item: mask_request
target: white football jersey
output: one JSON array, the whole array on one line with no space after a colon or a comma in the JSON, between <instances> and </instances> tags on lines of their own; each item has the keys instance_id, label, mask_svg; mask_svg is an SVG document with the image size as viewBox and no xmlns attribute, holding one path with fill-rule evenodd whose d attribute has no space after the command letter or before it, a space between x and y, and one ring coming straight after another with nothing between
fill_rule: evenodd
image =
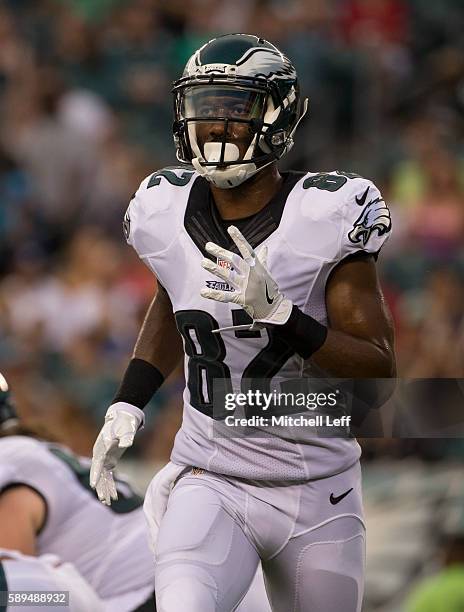
<instances>
[{"instance_id":1,"label":"white football jersey","mask_svg":"<svg viewBox=\"0 0 464 612\"><path fill-rule=\"evenodd\" d=\"M171 459L175 463L195 466L216 472L245 478L267 480L292 480L321 478L344 470L358 460L360 452L357 442L352 438L318 437L303 427L295 428L290 437L267 429L258 437L217 435L217 405L213 406L213 381L221 379L228 390L239 391L246 381L269 378L272 382L269 389L282 388L287 380L325 376L310 360L305 361L296 354L270 329L253 332L243 331L213 333L214 329L247 323L250 319L243 309L234 304L217 302L201 297L200 290L206 286L227 291L233 289L202 268L201 259L211 256L203 249L209 240L237 253L213 202L207 181L191 169L167 168L146 178L132 199L124 220L126 238L169 294L179 331L184 340L186 381L183 423L176 437ZM280 190L265 208L248 219L239 222L239 227L254 249L268 246L267 267L282 293L303 311L323 324L327 324L325 292L330 272L345 258L360 251L376 255L391 230L390 214L376 186L370 181L356 175L341 173L283 173L284 181Z\"/></svg>"},{"instance_id":2,"label":"white football jersey","mask_svg":"<svg viewBox=\"0 0 464 612\"><path fill-rule=\"evenodd\" d=\"M36 612L38 607L50 610L56 608L63 612L110 612L94 591L70 562L63 563L56 555L42 555L38 557L27 556L17 552L0 548L0 592L10 600L12 605L4 607L0 605L0 609L6 612L13 612L19 608L23 612Z\"/></svg>"},{"instance_id":3,"label":"white football jersey","mask_svg":"<svg viewBox=\"0 0 464 612\"><path fill-rule=\"evenodd\" d=\"M118 601L117 611L132 610L148 599L154 588L154 570L153 559L148 542L148 531L142 508L142 499L135 495L128 484L118 479L116 484L120 498L109 507L102 505L89 485L90 460L73 454L67 447L23 436L13 436L0 438L0 491L14 484L23 484L37 491L46 503L46 517L44 526L37 537L37 554L55 554L63 561L70 562L94 589L101 599Z\"/></svg>"}]
</instances>

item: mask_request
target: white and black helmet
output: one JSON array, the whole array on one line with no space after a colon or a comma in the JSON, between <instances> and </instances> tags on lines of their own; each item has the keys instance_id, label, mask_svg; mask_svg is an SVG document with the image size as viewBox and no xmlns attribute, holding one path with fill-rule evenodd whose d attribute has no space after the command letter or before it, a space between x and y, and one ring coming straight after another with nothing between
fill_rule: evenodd
<instances>
[{"instance_id":1,"label":"white and black helmet","mask_svg":"<svg viewBox=\"0 0 464 612\"><path fill-rule=\"evenodd\" d=\"M182 77L174 83L174 122L173 131L178 161L192 164L199 173L220 188L232 188L242 183L264 167L286 154L292 147L294 133L307 108L307 99L301 112L299 88L296 71L289 59L272 44L256 36L244 34L229 34L211 40L194 53L187 63ZM235 122L248 124L252 138L246 153L240 158L238 147L227 141L228 125ZM202 151L197 139L197 126L199 122L224 123L222 141L206 143Z\"/></svg>"}]
</instances>

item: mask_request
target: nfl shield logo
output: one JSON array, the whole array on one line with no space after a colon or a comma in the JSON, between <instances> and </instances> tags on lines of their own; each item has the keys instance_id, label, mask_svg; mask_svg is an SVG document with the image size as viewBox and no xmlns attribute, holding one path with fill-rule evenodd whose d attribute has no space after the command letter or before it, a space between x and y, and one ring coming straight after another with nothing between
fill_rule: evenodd
<instances>
[{"instance_id":1,"label":"nfl shield logo","mask_svg":"<svg viewBox=\"0 0 464 612\"><path fill-rule=\"evenodd\" d=\"M217 265L220 267L228 269L231 269L231 265L228 261L218 258L217 259Z\"/></svg>"},{"instance_id":2,"label":"nfl shield logo","mask_svg":"<svg viewBox=\"0 0 464 612\"><path fill-rule=\"evenodd\" d=\"M214 280L207 280L206 283L207 287L213 289L223 291L234 291L233 287L228 284L227 282ZM218 258L217 259L217 265L222 268L227 269L231 269L232 267L228 261Z\"/></svg>"}]
</instances>

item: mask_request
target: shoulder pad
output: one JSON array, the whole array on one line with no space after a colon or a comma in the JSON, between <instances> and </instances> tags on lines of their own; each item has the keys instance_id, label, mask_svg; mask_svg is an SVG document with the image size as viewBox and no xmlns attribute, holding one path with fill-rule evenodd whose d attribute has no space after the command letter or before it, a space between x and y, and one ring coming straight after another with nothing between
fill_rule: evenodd
<instances>
[{"instance_id":1,"label":"shoulder pad","mask_svg":"<svg viewBox=\"0 0 464 612\"><path fill-rule=\"evenodd\" d=\"M24 436L13 436L0 439L0 490L11 484L18 483L26 484L35 488L42 492L42 485L50 475L50 464L48 451L44 443L38 440Z\"/></svg>"},{"instance_id":2,"label":"shoulder pad","mask_svg":"<svg viewBox=\"0 0 464 612\"><path fill-rule=\"evenodd\" d=\"M139 256L143 258L160 251L166 248L166 242L171 234L173 227L172 219L169 218L169 213L176 213L179 202L183 195L187 199L196 172L188 167L169 167L158 171L150 175L143 180L139 188L132 198L124 217L123 226L124 234L127 241L137 252Z\"/></svg>"},{"instance_id":3,"label":"shoulder pad","mask_svg":"<svg viewBox=\"0 0 464 612\"><path fill-rule=\"evenodd\" d=\"M355 252L364 251L368 253L377 254L391 232L391 219L389 210L378 189L373 182L356 174L335 171L314 174L309 173L301 184L303 190L317 191L317 198L312 198L312 207L316 215L332 217L337 224L341 224L341 234L339 238L339 251L336 259L342 259Z\"/></svg>"}]
</instances>

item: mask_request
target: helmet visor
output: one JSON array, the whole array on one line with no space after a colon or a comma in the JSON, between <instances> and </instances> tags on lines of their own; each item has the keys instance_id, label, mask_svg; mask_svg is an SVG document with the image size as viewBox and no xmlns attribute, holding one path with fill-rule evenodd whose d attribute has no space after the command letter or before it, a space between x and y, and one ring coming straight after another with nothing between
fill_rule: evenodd
<instances>
[{"instance_id":1,"label":"helmet visor","mask_svg":"<svg viewBox=\"0 0 464 612\"><path fill-rule=\"evenodd\" d=\"M218 85L203 85L189 87L185 89L180 112L183 119L201 119L205 120L218 119L243 120L260 119L263 113L266 94L262 91L246 88Z\"/></svg>"}]
</instances>

